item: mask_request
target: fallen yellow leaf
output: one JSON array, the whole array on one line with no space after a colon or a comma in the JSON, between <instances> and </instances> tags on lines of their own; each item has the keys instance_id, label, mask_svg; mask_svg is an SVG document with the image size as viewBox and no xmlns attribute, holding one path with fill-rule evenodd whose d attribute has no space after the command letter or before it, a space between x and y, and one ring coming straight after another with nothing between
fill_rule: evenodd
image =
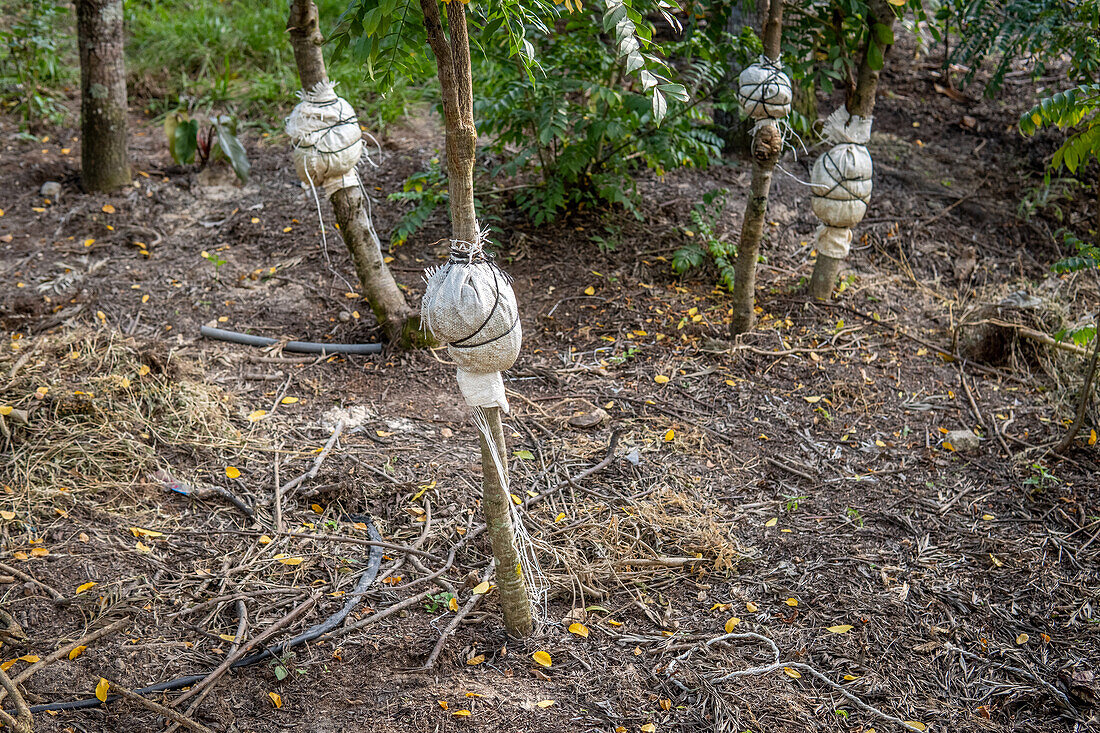
<instances>
[{"instance_id":1,"label":"fallen yellow leaf","mask_svg":"<svg viewBox=\"0 0 1100 733\"><path fill-rule=\"evenodd\" d=\"M843 634L848 632L854 627L851 625L837 625L833 626L827 627L827 631L837 634Z\"/></svg>"},{"instance_id":2,"label":"fallen yellow leaf","mask_svg":"<svg viewBox=\"0 0 1100 733\"><path fill-rule=\"evenodd\" d=\"M304 560L300 557L295 557L282 553L280 553L274 556L274 559L283 564L293 566L300 565Z\"/></svg>"},{"instance_id":3,"label":"fallen yellow leaf","mask_svg":"<svg viewBox=\"0 0 1100 733\"><path fill-rule=\"evenodd\" d=\"M640 726L640 730L643 733L655 733L656 729L655 724L651 723L647 723Z\"/></svg>"},{"instance_id":4,"label":"fallen yellow leaf","mask_svg":"<svg viewBox=\"0 0 1100 733\"><path fill-rule=\"evenodd\" d=\"M735 627L741 623L741 619L737 617L730 617L725 623L724 628L726 633L732 633Z\"/></svg>"},{"instance_id":5,"label":"fallen yellow leaf","mask_svg":"<svg viewBox=\"0 0 1100 733\"><path fill-rule=\"evenodd\" d=\"M12 511L4 510L0 512L0 516L5 520L9 521L15 519L16 513Z\"/></svg>"},{"instance_id":6,"label":"fallen yellow leaf","mask_svg":"<svg viewBox=\"0 0 1100 733\"><path fill-rule=\"evenodd\" d=\"M437 702L442 709L444 710L448 710L449 706L449 705L448 701L442 700L438 700Z\"/></svg>"},{"instance_id":7,"label":"fallen yellow leaf","mask_svg":"<svg viewBox=\"0 0 1100 733\"><path fill-rule=\"evenodd\" d=\"M277 693L273 692L269 692L268 696L276 709L281 709L283 702L281 696Z\"/></svg>"},{"instance_id":8,"label":"fallen yellow leaf","mask_svg":"<svg viewBox=\"0 0 1100 733\"><path fill-rule=\"evenodd\" d=\"M751 613L758 612L759 608L755 603L751 602L746 602L746 610Z\"/></svg>"},{"instance_id":9,"label":"fallen yellow leaf","mask_svg":"<svg viewBox=\"0 0 1100 733\"><path fill-rule=\"evenodd\" d=\"M908 725L916 728L921 731L926 731L927 727L924 723L917 721L903 721ZM889 0L893 3L895 0Z\"/></svg>"},{"instance_id":10,"label":"fallen yellow leaf","mask_svg":"<svg viewBox=\"0 0 1100 733\"><path fill-rule=\"evenodd\" d=\"M163 533L138 527L130 527L129 530L135 538L149 537L151 538L164 537Z\"/></svg>"},{"instance_id":11,"label":"fallen yellow leaf","mask_svg":"<svg viewBox=\"0 0 1100 733\"><path fill-rule=\"evenodd\" d=\"M281 399L281 403L286 405L298 403L300 398L292 396L285 396Z\"/></svg>"},{"instance_id":12,"label":"fallen yellow leaf","mask_svg":"<svg viewBox=\"0 0 1100 733\"><path fill-rule=\"evenodd\" d=\"M783 669L784 673L793 678L797 679L801 678L801 674L796 670L790 667L784 667Z\"/></svg>"},{"instance_id":13,"label":"fallen yellow leaf","mask_svg":"<svg viewBox=\"0 0 1100 733\"><path fill-rule=\"evenodd\" d=\"M673 429L669 429L664 435L664 442L672 442L675 438L675 433Z\"/></svg>"},{"instance_id":14,"label":"fallen yellow leaf","mask_svg":"<svg viewBox=\"0 0 1100 733\"><path fill-rule=\"evenodd\" d=\"M101 702L105 702L109 688L109 682L101 677L95 689L95 695Z\"/></svg>"},{"instance_id":15,"label":"fallen yellow leaf","mask_svg":"<svg viewBox=\"0 0 1100 733\"><path fill-rule=\"evenodd\" d=\"M544 667L549 668L552 664L551 656L546 651L536 651L532 656L535 662Z\"/></svg>"},{"instance_id":16,"label":"fallen yellow leaf","mask_svg":"<svg viewBox=\"0 0 1100 733\"><path fill-rule=\"evenodd\" d=\"M480 595L488 593L490 589L490 583L487 581L483 581L476 586L471 592L475 595Z\"/></svg>"},{"instance_id":17,"label":"fallen yellow leaf","mask_svg":"<svg viewBox=\"0 0 1100 733\"><path fill-rule=\"evenodd\" d=\"M1029 641L1030 637L1027 633L1022 633L1017 636L1016 641L1016 645L1024 645Z\"/></svg>"},{"instance_id":18,"label":"fallen yellow leaf","mask_svg":"<svg viewBox=\"0 0 1100 733\"><path fill-rule=\"evenodd\" d=\"M765 527L772 527L776 526L778 522L778 518L771 518L765 522Z\"/></svg>"},{"instance_id":19,"label":"fallen yellow leaf","mask_svg":"<svg viewBox=\"0 0 1100 733\"><path fill-rule=\"evenodd\" d=\"M258 409L253 411L249 414L247 418L249 422L257 422L263 419L266 415L267 411L262 409Z\"/></svg>"},{"instance_id":20,"label":"fallen yellow leaf","mask_svg":"<svg viewBox=\"0 0 1100 733\"><path fill-rule=\"evenodd\" d=\"M76 594L80 594L84 592L97 585L97 582L89 581L78 586L76 590Z\"/></svg>"},{"instance_id":21,"label":"fallen yellow leaf","mask_svg":"<svg viewBox=\"0 0 1100 733\"><path fill-rule=\"evenodd\" d=\"M240 473L239 469L233 466L229 466L225 468L225 473L228 478L233 479L239 478L241 474Z\"/></svg>"},{"instance_id":22,"label":"fallen yellow leaf","mask_svg":"<svg viewBox=\"0 0 1100 733\"><path fill-rule=\"evenodd\" d=\"M470 711L466 709L461 709L453 711L452 715L460 717L468 717L472 715Z\"/></svg>"},{"instance_id":23,"label":"fallen yellow leaf","mask_svg":"<svg viewBox=\"0 0 1100 733\"><path fill-rule=\"evenodd\" d=\"M453 612L457 612L459 607L458 606L458 602L456 597L452 596L449 600L448 604L448 608Z\"/></svg>"},{"instance_id":24,"label":"fallen yellow leaf","mask_svg":"<svg viewBox=\"0 0 1100 733\"><path fill-rule=\"evenodd\" d=\"M578 636L585 638L589 637L589 630L583 623L573 623L568 628L569 632Z\"/></svg>"},{"instance_id":25,"label":"fallen yellow leaf","mask_svg":"<svg viewBox=\"0 0 1100 733\"><path fill-rule=\"evenodd\" d=\"M483 654L479 654L473 657L472 657L467 660L466 664L470 666L475 666L480 664L485 661L485 657Z\"/></svg>"},{"instance_id":26,"label":"fallen yellow leaf","mask_svg":"<svg viewBox=\"0 0 1100 733\"><path fill-rule=\"evenodd\" d=\"M544 699L546 700L541 700L536 703L536 706L544 709L554 705L556 701L549 699Z\"/></svg>"},{"instance_id":27,"label":"fallen yellow leaf","mask_svg":"<svg viewBox=\"0 0 1100 733\"><path fill-rule=\"evenodd\" d=\"M80 656L88 647L85 645L81 645L76 647L75 647L69 652L68 657L69 660L73 660Z\"/></svg>"},{"instance_id":28,"label":"fallen yellow leaf","mask_svg":"<svg viewBox=\"0 0 1100 733\"><path fill-rule=\"evenodd\" d=\"M794 607L798 607L798 599L791 597L785 600L787 606Z\"/></svg>"},{"instance_id":29,"label":"fallen yellow leaf","mask_svg":"<svg viewBox=\"0 0 1100 733\"><path fill-rule=\"evenodd\" d=\"M311 509L314 513L318 514L322 514L325 510L318 504L311 504Z\"/></svg>"},{"instance_id":30,"label":"fallen yellow leaf","mask_svg":"<svg viewBox=\"0 0 1100 733\"><path fill-rule=\"evenodd\" d=\"M595 290L593 286L588 286L584 291L585 295L591 296L595 294Z\"/></svg>"},{"instance_id":31,"label":"fallen yellow leaf","mask_svg":"<svg viewBox=\"0 0 1100 733\"><path fill-rule=\"evenodd\" d=\"M115 213L115 208L110 204L103 204L102 210L104 213L111 214Z\"/></svg>"},{"instance_id":32,"label":"fallen yellow leaf","mask_svg":"<svg viewBox=\"0 0 1100 733\"><path fill-rule=\"evenodd\" d=\"M670 381L668 376L662 375L657 375L654 377L654 381L659 384L664 384Z\"/></svg>"}]
</instances>

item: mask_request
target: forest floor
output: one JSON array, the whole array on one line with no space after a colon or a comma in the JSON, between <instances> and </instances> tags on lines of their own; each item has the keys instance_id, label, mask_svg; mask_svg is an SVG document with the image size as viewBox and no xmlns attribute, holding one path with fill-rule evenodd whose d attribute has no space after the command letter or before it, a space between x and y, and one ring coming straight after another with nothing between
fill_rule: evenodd
<instances>
[{"instance_id":1,"label":"forest floor","mask_svg":"<svg viewBox=\"0 0 1100 733\"><path fill-rule=\"evenodd\" d=\"M279 641L362 599L339 630L276 659L228 672L190 716L215 731L783 731L903 730L850 701L808 668L880 711L937 731L1051 731L1097 729L1099 452L1084 439L1064 458L1051 453L1072 413L1085 358L976 322L993 318L1051 332L1097 307L1100 295L1086 276L1052 277L1051 207L1026 220L1016 210L1037 182L1052 141L1020 139L1013 123L1035 86L1014 80L999 101L944 94L932 60L885 77L872 145L877 170L872 211L858 230L842 292L827 305L805 297L815 223L803 185L812 156L786 157L775 182L754 333L727 341L728 298L707 271L676 277L668 262L693 227L688 213L706 189L730 189L719 232L735 238L750 172L745 164L640 177L646 220L620 216L616 247L601 252L588 239L602 224L593 212L537 229L491 194L500 263L515 279L526 343L508 378L512 492L531 501L522 513L549 590L538 633L521 642L505 637L494 592L459 626L432 670L419 670L452 617L446 586L464 606L489 563L487 540L463 541L480 520L478 446L443 351L318 358L211 342L198 336L203 323L277 337L362 343L379 336L332 225L323 249L313 197L297 183L282 136L247 138L254 174L247 186L173 166L151 120L132 120L135 186L115 196L81 194L77 132L69 126L20 137L14 119L0 119L0 404L30 411L27 424L5 421L0 441L0 498L3 605L29 638L2 643L10 675L110 622L119 626L33 675L25 685L31 705L90 698L100 678L131 688L207 671L305 602ZM426 117L386 132L381 167L369 173L379 231L389 232L402 213L384 198L443 147L437 128ZM100 709L36 714L38 731L154 731L160 714L120 700ZM443 211L393 253L392 268L414 303L448 229ZM388 541L426 554L387 549L378 578L362 596L349 595L368 563L365 524L367 514ZM734 617L736 630L773 640L785 669L717 682L720 675L772 662L768 641L751 636L704 648ZM967 428L982 436L977 449L952 446L944 433ZM321 458L320 470L275 501L275 494ZM227 489L255 510L245 515L209 487ZM382 619L371 615L430 590L431 594ZM420 579L442 566L457 547L438 588ZM1082 222L1087 205L1061 202L1066 216ZM63 184L55 201L38 194L49 179Z\"/></svg>"}]
</instances>

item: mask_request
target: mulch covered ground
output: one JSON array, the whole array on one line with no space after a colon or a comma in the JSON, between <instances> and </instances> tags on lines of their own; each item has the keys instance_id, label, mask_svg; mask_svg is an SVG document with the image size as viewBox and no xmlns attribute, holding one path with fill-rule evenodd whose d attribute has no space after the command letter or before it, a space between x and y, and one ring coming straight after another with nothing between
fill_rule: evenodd
<instances>
[{"instance_id":1,"label":"mulch covered ground","mask_svg":"<svg viewBox=\"0 0 1100 733\"><path fill-rule=\"evenodd\" d=\"M522 642L505 637L493 591L465 617L430 670L421 669L449 623L481 580L491 555L480 525L478 447L443 351L314 358L199 339L202 324L279 337L354 343L378 337L330 217L323 247L312 197L298 185L280 136L246 140L255 175L248 185L172 166L154 123L134 119L135 187L112 197L80 193L76 132L61 127L20 138L13 120L0 120L0 327L0 404L28 411L27 424L7 420L0 441L0 518L4 608L21 628L0 649L11 676L110 622L117 628L31 676L25 687L30 705L92 697L99 678L130 688L209 670L297 609L275 640L286 640L362 598L334 633L220 678L190 717L216 731L492 731L902 731L860 704L934 731L1074 731L1096 725L1098 452L1084 442L1062 459L1050 453L1071 413L1084 359L1002 330L985 339L989 306L1022 289L1029 307L1000 309L996 318L1050 331L1071 324L1100 303L1093 281L1050 276L1052 210L1024 220L1016 208L1037 182L1052 140L1023 141L1010 126L1032 88L1010 88L1007 100L960 102L936 91L933 64L886 76L875 129L876 191L838 297L826 305L805 298L814 225L802 180L813 157L785 158L773 192L756 331L732 344L727 338L728 297L708 271L675 277L668 262L691 228L689 210L710 187L732 191L718 231L735 239L750 171L744 164L641 178L648 219L621 218L618 246L601 252L587 239L602 223L590 212L538 229L494 196L499 261L515 277L525 332L525 351L508 377L512 483L547 591L539 632ZM370 174L379 231L390 231L402 213L384 199L442 147L437 130L422 122L387 134L382 168ZM160 728L160 714L123 700L91 711L36 714L40 731L146 731ZM414 302L447 228L443 212L392 254L391 266ZM369 565L368 516L388 543L377 578L361 597L354 586ZM944 439L954 429L975 429L981 446L965 452ZM1063 220L1090 216L1084 204L1063 203ZM56 201L38 195L47 179L63 184ZM716 681L730 672L763 666L774 670ZM742 637L705 646L728 629Z\"/></svg>"}]
</instances>

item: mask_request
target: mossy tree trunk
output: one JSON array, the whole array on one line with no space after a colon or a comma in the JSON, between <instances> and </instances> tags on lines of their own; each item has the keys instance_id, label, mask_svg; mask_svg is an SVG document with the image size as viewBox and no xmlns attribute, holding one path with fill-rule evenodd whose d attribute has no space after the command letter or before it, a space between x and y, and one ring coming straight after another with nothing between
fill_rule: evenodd
<instances>
[{"instance_id":1,"label":"mossy tree trunk","mask_svg":"<svg viewBox=\"0 0 1100 733\"><path fill-rule=\"evenodd\" d=\"M127 93L125 79L122 0L76 0L77 35L81 70L81 134L82 184L87 192L110 192L130 183L131 176L127 152Z\"/></svg>"},{"instance_id":2,"label":"mossy tree trunk","mask_svg":"<svg viewBox=\"0 0 1100 733\"><path fill-rule=\"evenodd\" d=\"M368 214L364 197L359 187L347 187L331 195L333 211L343 239L351 257L362 289L376 318L390 342L407 347L423 346L427 339L421 331L418 314L408 305L391 272L384 262L379 241ZM324 40L319 28L319 13L313 0L291 0L287 27L302 88L308 90L328 79L321 47Z\"/></svg>"},{"instance_id":3,"label":"mossy tree trunk","mask_svg":"<svg viewBox=\"0 0 1100 733\"><path fill-rule=\"evenodd\" d=\"M855 84L848 89L846 108L850 115L871 118L873 114L881 68L873 68L868 59L870 55L868 45L874 43L877 47L877 58L884 58L889 44L882 43L873 29L876 24L884 25L892 31L896 16L892 8L887 0L870 0L869 7L870 11L867 18L868 36L867 41L862 51ZM819 252L816 261L810 284L811 296L819 300L826 300L831 296L839 275L843 259L830 257Z\"/></svg>"},{"instance_id":4,"label":"mossy tree trunk","mask_svg":"<svg viewBox=\"0 0 1100 733\"><path fill-rule=\"evenodd\" d=\"M755 278L772 175L782 149L782 139L776 124L771 122L758 127L753 144L753 173L734 266L735 272L731 327L731 335L735 336L751 330L755 321ZM771 0L764 29L764 54L774 60L779 60L782 28L783 0Z\"/></svg>"},{"instance_id":5,"label":"mossy tree trunk","mask_svg":"<svg viewBox=\"0 0 1100 733\"><path fill-rule=\"evenodd\" d=\"M420 0L428 42L436 58L442 96L445 127L449 198L453 239L471 243L477 242L478 233L473 190L473 179L477 137L473 116L472 76L465 4L453 1L447 5L447 28L445 33L438 0ZM507 489L507 453L499 407L487 407L482 409L489 432L479 430L483 476L483 508L494 556L496 581L500 596L505 626L512 636L523 637L531 634L533 623L520 556L516 547L510 509L511 498ZM493 456L494 446L500 459L499 471Z\"/></svg>"}]
</instances>

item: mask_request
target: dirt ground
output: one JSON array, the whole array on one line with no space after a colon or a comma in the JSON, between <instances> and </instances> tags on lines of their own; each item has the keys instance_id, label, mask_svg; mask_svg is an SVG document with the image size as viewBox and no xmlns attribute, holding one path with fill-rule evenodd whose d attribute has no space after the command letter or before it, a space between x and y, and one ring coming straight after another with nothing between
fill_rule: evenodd
<instances>
[{"instance_id":1,"label":"dirt ground","mask_svg":"<svg viewBox=\"0 0 1100 733\"><path fill-rule=\"evenodd\" d=\"M13 119L0 119L0 329L0 403L31 412L0 439L2 563L26 574L3 586L3 606L27 634L0 649L14 677L35 660L122 618L118 629L53 663L25 683L30 705L91 698L100 677L130 689L210 669L300 605L316 598L275 640L298 633L341 609L366 566L365 525L349 515L369 515L387 541L428 554L387 548L381 571L344 626L433 589L397 613L223 676L191 717L216 731L835 731L903 730L841 694L932 731L1095 731L1100 637L1096 614L1100 454L1084 442L1062 459L1050 453L1071 414L1085 359L1002 330L987 334L988 307L1021 290L1035 301L998 310L996 318L1051 331L1098 307L1100 296L1087 278L1050 276L1052 229L1096 215L1081 201L1061 201L1024 220L1017 207L1037 184L1053 139L1022 140L1013 124L1035 87L1015 80L997 101L944 95L936 63L920 61L885 76L872 147L877 171L872 209L858 231L842 292L828 305L806 300L814 225L804 181L813 155L785 156L773 190L756 332L727 342L728 297L708 271L677 277L668 262L687 236L690 209L710 187L731 189L720 230L735 239L750 172L746 164L641 177L647 220L618 216L622 234L614 250L600 251L587 238L602 225L592 212L546 227L529 226L501 195L488 194L501 265L516 278L525 350L507 377L513 494L540 499L522 512L548 588L539 631L523 642L506 638L493 591L460 625L432 669L419 671L452 617L446 587L465 605L491 557L485 537L464 541L479 520L479 451L444 351L316 358L205 341L197 332L204 323L281 338L357 343L379 337L325 204L326 248L312 196L298 185L281 136L247 138L254 174L249 185L173 165L151 120L133 118L135 187L112 197L80 193L77 131L63 127L21 138ZM384 198L442 148L437 128L426 118L388 132L381 167L368 173L378 230L388 233L402 213ZM35 714L39 731L151 731L163 726L160 714L122 700L94 710ZM395 273L414 302L448 228L443 211L391 256ZM725 673L771 663L768 638L779 648L780 669L718 681ZM971 428L983 437L974 451L951 446L945 432ZM319 471L275 503L274 490L305 473L323 455ZM255 511L248 517L209 487L227 489ZM44 200L38 189L48 180L63 184L57 200ZM705 647L727 627L749 636ZM436 589L425 579L456 550ZM341 418L340 439L321 453Z\"/></svg>"}]
</instances>

